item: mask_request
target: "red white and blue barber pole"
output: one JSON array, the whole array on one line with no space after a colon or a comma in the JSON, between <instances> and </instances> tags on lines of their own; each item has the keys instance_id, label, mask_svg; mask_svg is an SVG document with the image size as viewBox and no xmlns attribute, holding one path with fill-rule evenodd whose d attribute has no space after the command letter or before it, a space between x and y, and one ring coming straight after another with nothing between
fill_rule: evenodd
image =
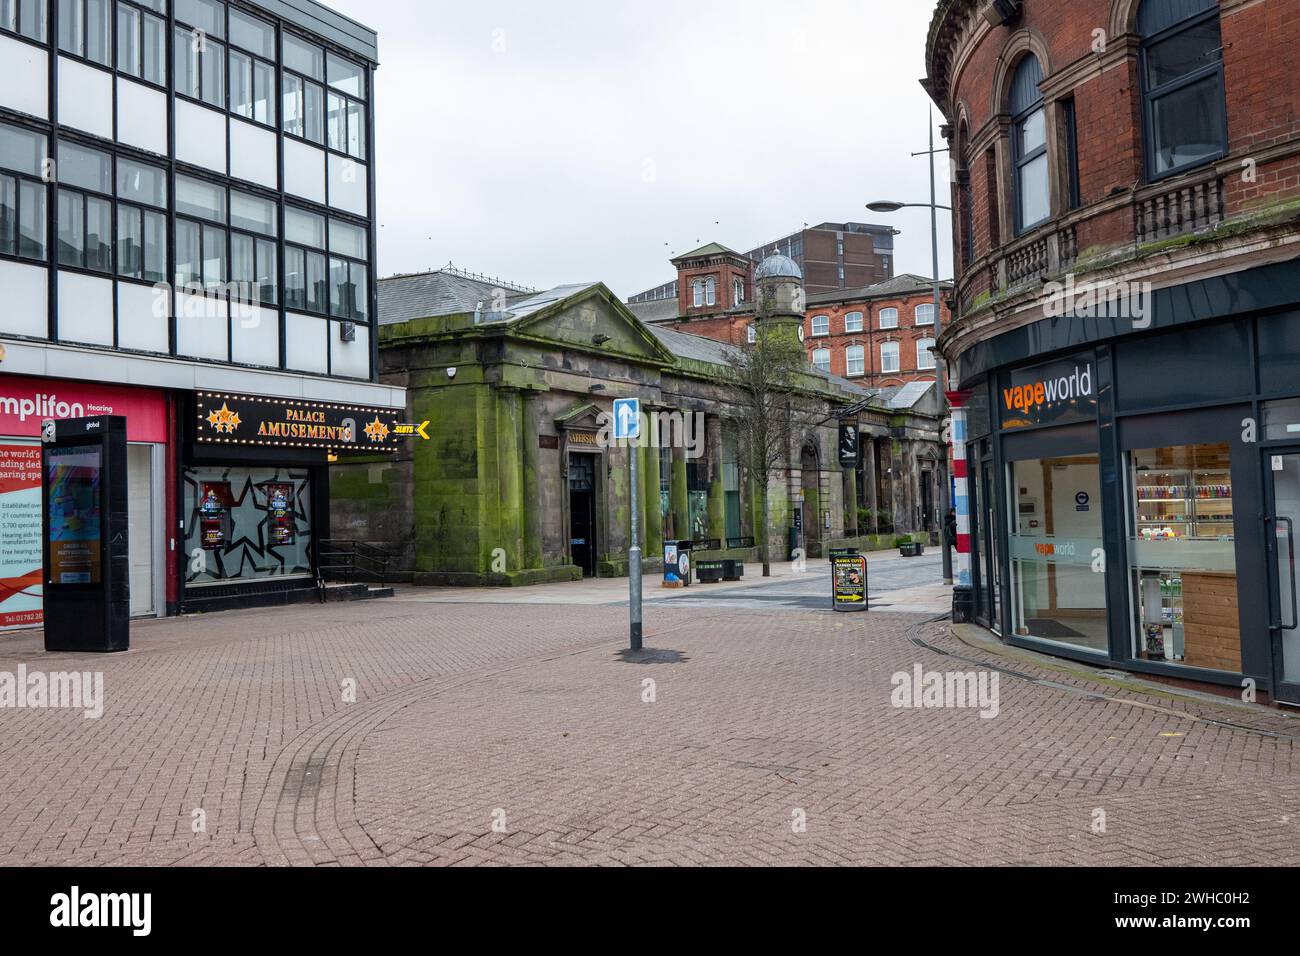
<instances>
[{"instance_id":1,"label":"red white and blue barber pole","mask_svg":"<svg viewBox=\"0 0 1300 956\"><path fill-rule=\"evenodd\" d=\"M971 518L969 484L969 469L967 457L967 412L964 405L969 393L950 391L947 395L951 410L951 445L955 491L954 504L957 526L956 556L954 581L955 585L953 604L955 622L969 621L972 610L971 539Z\"/></svg>"}]
</instances>

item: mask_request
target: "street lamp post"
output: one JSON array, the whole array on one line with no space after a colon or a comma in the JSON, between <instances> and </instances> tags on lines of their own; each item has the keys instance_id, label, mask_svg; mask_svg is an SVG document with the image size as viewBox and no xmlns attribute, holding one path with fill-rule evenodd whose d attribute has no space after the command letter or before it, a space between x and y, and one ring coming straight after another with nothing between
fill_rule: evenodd
<instances>
[{"instance_id":1,"label":"street lamp post","mask_svg":"<svg viewBox=\"0 0 1300 956\"><path fill-rule=\"evenodd\" d=\"M876 213L892 213L905 208L929 208L931 215L934 325L936 345L942 333L941 294L941 283L939 265L938 213L940 209L952 212L952 207L937 203L937 184L934 169L934 156L949 151L945 149L936 149L934 143L933 107L931 108L930 121L929 146L927 150L913 153L913 157L923 155L928 156L930 171L930 203L907 203L892 201L877 201L868 203L866 208ZM954 579L951 553L946 538L946 530L941 530L943 563L942 568L944 585L952 585ZM936 350L936 373L940 396L946 395L946 364L942 354ZM945 479L941 492L941 499L943 503L943 522L946 523L950 502L949 481Z\"/></svg>"}]
</instances>

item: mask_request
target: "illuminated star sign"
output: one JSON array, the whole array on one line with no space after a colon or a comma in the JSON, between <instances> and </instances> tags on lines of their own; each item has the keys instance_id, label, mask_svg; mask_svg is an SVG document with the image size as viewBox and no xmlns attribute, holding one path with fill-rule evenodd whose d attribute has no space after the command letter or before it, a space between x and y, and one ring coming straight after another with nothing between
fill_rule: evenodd
<instances>
[{"instance_id":1,"label":"illuminated star sign","mask_svg":"<svg viewBox=\"0 0 1300 956\"><path fill-rule=\"evenodd\" d=\"M218 434L233 434L241 424L241 420L238 414L230 410L227 403L223 403L222 409L212 411L207 417L207 421Z\"/></svg>"},{"instance_id":2,"label":"illuminated star sign","mask_svg":"<svg viewBox=\"0 0 1300 956\"><path fill-rule=\"evenodd\" d=\"M389 427L377 418L367 425L364 430L366 434L373 443L380 443L386 440L389 435L390 431Z\"/></svg>"}]
</instances>

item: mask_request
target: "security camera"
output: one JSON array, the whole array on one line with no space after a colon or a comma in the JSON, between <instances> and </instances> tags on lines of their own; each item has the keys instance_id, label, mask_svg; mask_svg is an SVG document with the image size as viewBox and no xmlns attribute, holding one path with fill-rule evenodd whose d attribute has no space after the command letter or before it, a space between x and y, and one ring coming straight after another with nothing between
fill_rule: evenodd
<instances>
[{"instance_id":1,"label":"security camera","mask_svg":"<svg viewBox=\"0 0 1300 956\"><path fill-rule=\"evenodd\" d=\"M450 367L445 370L449 379L453 379L457 376L458 369L454 367Z\"/></svg>"}]
</instances>

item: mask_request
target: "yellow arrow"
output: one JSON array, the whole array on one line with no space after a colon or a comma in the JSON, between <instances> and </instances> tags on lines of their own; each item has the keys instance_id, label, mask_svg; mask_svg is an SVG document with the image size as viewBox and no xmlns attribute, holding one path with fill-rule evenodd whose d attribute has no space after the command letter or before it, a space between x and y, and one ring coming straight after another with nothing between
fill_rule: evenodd
<instances>
[{"instance_id":1,"label":"yellow arrow","mask_svg":"<svg viewBox=\"0 0 1300 956\"><path fill-rule=\"evenodd\" d=\"M427 429L431 422L426 420L419 425L417 431L424 440L429 440L430 436Z\"/></svg>"}]
</instances>

